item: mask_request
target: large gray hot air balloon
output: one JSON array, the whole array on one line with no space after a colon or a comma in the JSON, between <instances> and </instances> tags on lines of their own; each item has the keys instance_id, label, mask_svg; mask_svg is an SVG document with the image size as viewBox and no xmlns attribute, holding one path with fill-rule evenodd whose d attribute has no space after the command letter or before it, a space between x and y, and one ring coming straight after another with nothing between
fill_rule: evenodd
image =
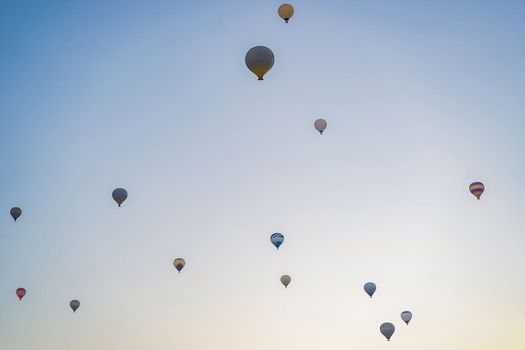
<instances>
[{"instance_id":1,"label":"large gray hot air balloon","mask_svg":"<svg viewBox=\"0 0 525 350\"><path fill-rule=\"evenodd\" d=\"M258 80L263 80L264 75L271 69L274 63L274 55L272 51L268 48L264 46L257 46L250 49L247 53L245 57L245 61L246 65L258 78Z\"/></svg>"},{"instance_id":2,"label":"large gray hot air balloon","mask_svg":"<svg viewBox=\"0 0 525 350\"><path fill-rule=\"evenodd\" d=\"M127 199L128 194L126 190L122 188L117 188L112 192L112 196L115 201L118 205L120 207L123 202Z\"/></svg>"},{"instance_id":3,"label":"large gray hot air balloon","mask_svg":"<svg viewBox=\"0 0 525 350\"><path fill-rule=\"evenodd\" d=\"M73 311L76 312L76 311L79 307L80 306L80 302L77 300L73 300L70 302L70 306Z\"/></svg>"},{"instance_id":4,"label":"large gray hot air balloon","mask_svg":"<svg viewBox=\"0 0 525 350\"><path fill-rule=\"evenodd\" d=\"M288 275L282 275L280 279L281 283L285 286L286 289L288 285L289 285L291 281L291 277Z\"/></svg>"},{"instance_id":5,"label":"large gray hot air balloon","mask_svg":"<svg viewBox=\"0 0 525 350\"><path fill-rule=\"evenodd\" d=\"M13 218L15 222L20 216L21 216L22 212L21 208L17 207L12 207L10 211L10 214Z\"/></svg>"},{"instance_id":6,"label":"large gray hot air balloon","mask_svg":"<svg viewBox=\"0 0 525 350\"><path fill-rule=\"evenodd\" d=\"M401 319L408 325L410 321L412 318L412 313L409 311L403 311L401 314Z\"/></svg>"},{"instance_id":7,"label":"large gray hot air balloon","mask_svg":"<svg viewBox=\"0 0 525 350\"><path fill-rule=\"evenodd\" d=\"M470 192L479 200L485 189L485 187L483 183L479 182L473 182L469 187Z\"/></svg>"},{"instance_id":8,"label":"large gray hot air balloon","mask_svg":"<svg viewBox=\"0 0 525 350\"><path fill-rule=\"evenodd\" d=\"M380 327L380 332L385 336L388 341L390 341L391 336L394 334L395 330L395 326L391 323L386 322L388 323L383 323Z\"/></svg>"},{"instance_id":9,"label":"large gray hot air balloon","mask_svg":"<svg viewBox=\"0 0 525 350\"><path fill-rule=\"evenodd\" d=\"M321 136L322 135L327 126L327 121L321 118L319 119L318 119L314 122L314 126L316 130L320 132Z\"/></svg>"},{"instance_id":10,"label":"large gray hot air balloon","mask_svg":"<svg viewBox=\"0 0 525 350\"><path fill-rule=\"evenodd\" d=\"M372 297L376 290L376 286L375 283L371 282L366 282L368 283L365 283L364 287L363 287L366 293L372 298Z\"/></svg>"}]
</instances>

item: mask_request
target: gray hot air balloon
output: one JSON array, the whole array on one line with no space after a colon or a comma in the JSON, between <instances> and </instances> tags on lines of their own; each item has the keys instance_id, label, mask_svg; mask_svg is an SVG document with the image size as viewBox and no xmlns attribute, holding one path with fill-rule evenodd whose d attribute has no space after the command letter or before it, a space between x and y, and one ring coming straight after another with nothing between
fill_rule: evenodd
<instances>
[{"instance_id":1,"label":"gray hot air balloon","mask_svg":"<svg viewBox=\"0 0 525 350\"><path fill-rule=\"evenodd\" d=\"M112 192L112 196L115 201L118 205L120 207L123 202L127 199L128 194L126 190L122 188L117 188Z\"/></svg>"},{"instance_id":2,"label":"gray hot air balloon","mask_svg":"<svg viewBox=\"0 0 525 350\"><path fill-rule=\"evenodd\" d=\"M15 222L20 216L21 216L22 212L21 208L17 207L12 207L10 211L10 214L13 218Z\"/></svg>"},{"instance_id":3,"label":"gray hot air balloon","mask_svg":"<svg viewBox=\"0 0 525 350\"><path fill-rule=\"evenodd\" d=\"M291 277L288 275L282 275L280 279L281 283L285 286L286 289L288 285L289 285L291 281Z\"/></svg>"},{"instance_id":4,"label":"gray hot air balloon","mask_svg":"<svg viewBox=\"0 0 525 350\"><path fill-rule=\"evenodd\" d=\"M380 332L386 337L389 342L391 337L394 334L395 330L395 326L391 323L386 322L388 323L383 323L380 327Z\"/></svg>"},{"instance_id":5,"label":"gray hot air balloon","mask_svg":"<svg viewBox=\"0 0 525 350\"><path fill-rule=\"evenodd\" d=\"M76 311L79 307L80 306L80 302L77 300L73 300L70 302L70 306L73 311L76 312Z\"/></svg>"},{"instance_id":6,"label":"gray hot air balloon","mask_svg":"<svg viewBox=\"0 0 525 350\"><path fill-rule=\"evenodd\" d=\"M322 135L327 126L327 121L321 118L319 119L318 119L314 122L314 126L316 130L320 132L321 136Z\"/></svg>"},{"instance_id":7,"label":"gray hot air balloon","mask_svg":"<svg viewBox=\"0 0 525 350\"><path fill-rule=\"evenodd\" d=\"M403 311L401 314L401 319L408 325L412 318L412 313L409 311Z\"/></svg>"},{"instance_id":8,"label":"gray hot air balloon","mask_svg":"<svg viewBox=\"0 0 525 350\"><path fill-rule=\"evenodd\" d=\"M271 69L274 63L274 55L272 51L268 48L264 46L257 46L250 49L247 53L245 57L245 62L248 69L254 73L258 78L258 80L263 80L264 75Z\"/></svg>"},{"instance_id":9,"label":"gray hot air balloon","mask_svg":"<svg viewBox=\"0 0 525 350\"><path fill-rule=\"evenodd\" d=\"M364 288L365 292L372 298L372 297L376 290L376 286L375 283L371 282L367 282L366 284L365 282Z\"/></svg>"}]
</instances>

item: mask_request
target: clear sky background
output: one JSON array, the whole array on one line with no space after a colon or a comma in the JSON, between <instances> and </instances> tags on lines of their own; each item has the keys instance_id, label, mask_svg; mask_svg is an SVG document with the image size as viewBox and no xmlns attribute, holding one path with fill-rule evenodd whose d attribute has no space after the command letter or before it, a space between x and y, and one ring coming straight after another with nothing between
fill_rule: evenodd
<instances>
[{"instance_id":1,"label":"clear sky background","mask_svg":"<svg viewBox=\"0 0 525 350\"><path fill-rule=\"evenodd\" d=\"M436 349L517 350L525 347L525 137L525 5L524 1L334 1L293 1L297 13L287 25L277 15L278 1L1 1L0 15L0 348L12 350L173 349L200 350ZM262 83L244 66L245 51L256 45L270 46L276 57L275 64ZM115 187L126 187L130 197L119 209L110 196ZM389 343L379 334L379 324L392 321L398 329ZM467 190L472 181L484 181L487 190L479 202ZM278 253L268 240L271 232L284 232L286 240ZM328 120L327 131L321 137L312 126L318 116ZM361 286L371 279L379 288L371 301ZM171 263L176 256L186 258L187 266L179 276ZM415 314L411 324L405 327L398 315L407 308ZM25 212L16 224L9 216L11 206L20 206ZM75 315L68 306L70 299L80 299L81 307ZM278 280L283 273L293 276L287 290ZM21 303L14 294L19 286L29 291Z\"/></svg>"}]
</instances>

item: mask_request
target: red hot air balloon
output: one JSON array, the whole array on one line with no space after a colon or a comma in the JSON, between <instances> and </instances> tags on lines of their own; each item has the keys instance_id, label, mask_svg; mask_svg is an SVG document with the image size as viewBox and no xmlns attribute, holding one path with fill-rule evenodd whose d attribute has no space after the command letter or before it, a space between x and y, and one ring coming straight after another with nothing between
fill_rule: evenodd
<instances>
[{"instance_id":1,"label":"red hot air balloon","mask_svg":"<svg viewBox=\"0 0 525 350\"><path fill-rule=\"evenodd\" d=\"M16 291L16 295L18 296L19 300L23 300L22 299L26 294L26 290L23 288L18 288Z\"/></svg>"}]
</instances>

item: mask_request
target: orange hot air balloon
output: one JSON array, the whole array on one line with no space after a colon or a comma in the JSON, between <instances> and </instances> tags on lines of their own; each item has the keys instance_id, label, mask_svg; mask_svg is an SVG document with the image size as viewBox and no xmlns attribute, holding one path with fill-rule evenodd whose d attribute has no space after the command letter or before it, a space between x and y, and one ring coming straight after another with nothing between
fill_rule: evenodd
<instances>
[{"instance_id":1,"label":"orange hot air balloon","mask_svg":"<svg viewBox=\"0 0 525 350\"><path fill-rule=\"evenodd\" d=\"M22 299L26 294L26 290L23 288L18 288L16 291L16 295L18 296L19 300L23 300Z\"/></svg>"},{"instance_id":2,"label":"orange hot air balloon","mask_svg":"<svg viewBox=\"0 0 525 350\"><path fill-rule=\"evenodd\" d=\"M483 183L479 182L473 182L469 187L470 192L479 200L485 189L485 187Z\"/></svg>"},{"instance_id":3,"label":"orange hot air balloon","mask_svg":"<svg viewBox=\"0 0 525 350\"><path fill-rule=\"evenodd\" d=\"M290 20L294 13L294 9L292 5L288 4L283 4L279 6L278 11L279 16L287 23Z\"/></svg>"}]
</instances>

